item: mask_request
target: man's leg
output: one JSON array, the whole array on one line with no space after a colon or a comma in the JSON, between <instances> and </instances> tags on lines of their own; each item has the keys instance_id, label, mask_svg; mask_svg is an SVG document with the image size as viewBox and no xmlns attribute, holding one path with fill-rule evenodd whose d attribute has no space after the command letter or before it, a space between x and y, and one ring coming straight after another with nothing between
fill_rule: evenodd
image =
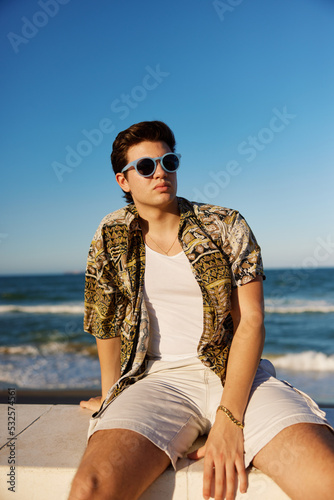
<instances>
[{"instance_id":1,"label":"man's leg","mask_svg":"<svg viewBox=\"0 0 334 500\"><path fill-rule=\"evenodd\" d=\"M307 423L300 423L288 427L275 436L255 457L253 461L254 466L269 476L294 500L304 500L313 499L329 500L333 499L334 489L334 435L327 426Z\"/></svg>"},{"instance_id":2,"label":"man's leg","mask_svg":"<svg viewBox=\"0 0 334 500\"><path fill-rule=\"evenodd\" d=\"M136 500L147 488L166 468L169 464L170 460L166 453L157 447L148 439L136 432L124 429L97 430L91 437L75 477L72 484L69 500Z\"/></svg>"}]
</instances>

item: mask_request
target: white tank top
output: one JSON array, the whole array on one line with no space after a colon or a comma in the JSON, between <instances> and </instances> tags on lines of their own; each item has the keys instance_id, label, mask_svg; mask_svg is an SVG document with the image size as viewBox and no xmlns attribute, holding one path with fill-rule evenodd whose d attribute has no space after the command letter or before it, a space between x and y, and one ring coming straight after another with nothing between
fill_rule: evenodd
<instances>
[{"instance_id":1,"label":"white tank top","mask_svg":"<svg viewBox=\"0 0 334 500\"><path fill-rule=\"evenodd\" d=\"M148 311L150 324L150 332L148 354L149 358L171 361L196 356L197 348L203 329L203 300L201 291L193 273L188 259L183 251L174 256L168 256L155 252L146 245L146 257L144 291L144 297Z\"/></svg>"}]
</instances>

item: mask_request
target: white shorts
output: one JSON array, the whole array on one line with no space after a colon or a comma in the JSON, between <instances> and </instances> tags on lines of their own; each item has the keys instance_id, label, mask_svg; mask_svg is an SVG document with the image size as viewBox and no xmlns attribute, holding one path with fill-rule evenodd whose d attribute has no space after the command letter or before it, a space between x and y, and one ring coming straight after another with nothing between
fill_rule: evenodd
<instances>
[{"instance_id":1,"label":"white shorts","mask_svg":"<svg viewBox=\"0 0 334 500\"><path fill-rule=\"evenodd\" d=\"M146 437L168 455L174 468L178 458L184 456L198 436L208 433L215 419L216 411L221 399L223 388L219 377L209 368L205 367L197 357L175 362L150 361L146 376L124 390L98 418L91 418L88 434L88 439L95 431L119 428L135 431ZM313 400L287 383L276 379L273 365L267 360L262 360L256 373L244 419L244 435L245 467L249 466L256 454L282 430L291 425L304 422L327 425L332 428L325 418L325 414Z\"/></svg>"}]
</instances>

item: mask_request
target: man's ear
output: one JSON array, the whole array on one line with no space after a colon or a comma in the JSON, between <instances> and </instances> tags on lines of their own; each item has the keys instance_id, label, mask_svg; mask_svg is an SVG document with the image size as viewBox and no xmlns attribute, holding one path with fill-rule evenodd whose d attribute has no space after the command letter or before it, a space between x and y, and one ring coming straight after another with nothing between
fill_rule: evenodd
<instances>
[{"instance_id":1,"label":"man's ear","mask_svg":"<svg viewBox=\"0 0 334 500\"><path fill-rule=\"evenodd\" d=\"M116 173L116 180L119 185L124 192L130 192L130 188L127 180L124 174L125 173Z\"/></svg>"}]
</instances>

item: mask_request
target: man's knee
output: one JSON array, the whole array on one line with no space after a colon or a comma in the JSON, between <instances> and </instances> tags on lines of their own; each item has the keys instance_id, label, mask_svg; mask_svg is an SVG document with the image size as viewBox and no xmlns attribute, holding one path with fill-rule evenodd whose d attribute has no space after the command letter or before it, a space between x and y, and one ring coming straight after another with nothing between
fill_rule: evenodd
<instances>
[{"instance_id":1,"label":"man's knee","mask_svg":"<svg viewBox=\"0 0 334 500\"><path fill-rule=\"evenodd\" d=\"M168 456L145 437L133 431L117 429L94 432L89 442L74 480L69 500L134 500L165 470L169 462Z\"/></svg>"},{"instance_id":2,"label":"man's knee","mask_svg":"<svg viewBox=\"0 0 334 500\"><path fill-rule=\"evenodd\" d=\"M109 477L94 470L87 472L83 472L79 470L73 480L69 500L117 500L119 497L113 491L113 481L111 474Z\"/></svg>"},{"instance_id":3,"label":"man's knee","mask_svg":"<svg viewBox=\"0 0 334 500\"><path fill-rule=\"evenodd\" d=\"M70 495L68 500L92 500L96 495L98 488L98 479L95 474L91 474L87 475L88 474L82 474L78 471L76 475L73 480Z\"/></svg>"},{"instance_id":4,"label":"man's knee","mask_svg":"<svg viewBox=\"0 0 334 500\"><path fill-rule=\"evenodd\" d=\"M100 455L96 456L94 452L93 446L89 443L78 470L73 480L69 500L126 500L128 492L123 480L124 478L124 458L122 461L122 456L116 449L109 455L100 451Z\"/></svg>"}]
</instances>

